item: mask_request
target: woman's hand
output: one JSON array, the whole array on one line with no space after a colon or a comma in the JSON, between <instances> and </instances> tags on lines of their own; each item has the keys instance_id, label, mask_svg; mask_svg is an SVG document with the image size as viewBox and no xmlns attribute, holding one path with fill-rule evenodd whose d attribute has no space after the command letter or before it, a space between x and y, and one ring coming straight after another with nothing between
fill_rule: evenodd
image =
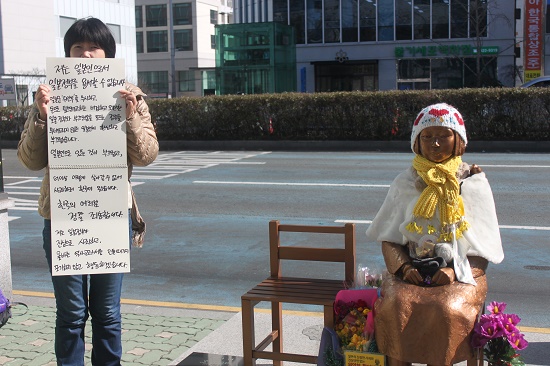
<instances>
[{"instance_id":1,"label":"woman's hand","mask_svg":"<svg viewBox=\"0 0 550 366\"><path fill-rule=\"evenodd\" d=\"M50 101L50 95L51 89L48 85L44 84L40 84L35 95L35 102L38 108L39 112L39 116L40 120L47 122L48 109L48 105Z\"/></svg>"},{"instance_id":2,"label":"woman's hand","mask_svg":"<svg viewBox=\"0 0 550 366\"><path fill-rule=\"evenodd\" d=\"M127 120L131 118L134 114L136 111L137 103L137 99L135 95L131 92L124 89L123 89L119 91L121 95L121 97L125 100L126 104L126 118Z\"/></svg>"},{"instance_id":3,"label":"woman's hand","mask_svg":"<svg viewBox=\"0 0 550 366\"><path fill-rule=\"evenodd\" d=\"M446 285L451 283L455 281L456 278L455 273L453 268L447 267L443 267L438 270L432 278L432 284L439 285Z\"/></svg>"}]
</instances>

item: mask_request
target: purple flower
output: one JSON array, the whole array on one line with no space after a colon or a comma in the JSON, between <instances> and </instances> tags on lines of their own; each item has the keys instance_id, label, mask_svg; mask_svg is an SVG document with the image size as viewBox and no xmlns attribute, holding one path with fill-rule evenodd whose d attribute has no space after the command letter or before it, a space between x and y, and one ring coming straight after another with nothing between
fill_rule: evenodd
<instances>
[{"instance_id":1,"label":"purple flower","mask_svg":"<svg viewBox=\"0 0 550 366\"><path fill-rule=\"evenodd\" d=\"M506 303L493 301L487 307L487 309L490 313L497 314L503 313L506 308L507 304Z\"/></svg>"},{"instance_id":2,"label":"purple flower","mask_svg":"<svg viewBox=\"0 0 550 366\"><path fill-rule=\"evenodd\" d=\"M489 315L482 315L479 322L475 326L474 330L477 334L483 338L490 339L497 338L504 335L504 328L502 327L502 323L500 317L497 317Z\"/></svg>"},{"instance_id":3,"label":"purple flower","mask_svg":"<svg viewBox=\"0 0 550 366\"><path fill-rule=\"evenodd\" d=\"M485 359L499 365L511 365L512 359L516 360L514 364L518 366L525 365L516 351L525 349L529 344L516 326L522 320L515 314L505 314L506 303L496 302L491 302L487 309L490 313L481 315L478 322L475 324L472 336L472 347L477 348L483 348Z\"/></svg>"},{"instance_id":4,"label":"purple flower","mask_svg":"<svg viewBox=\"0 0 550 366\"><path fill-rule=\"evenodd\" d=\"M528 343L525 339L523 334L519 333L519 331L512 333L507 336L508 341L512 347L516 350L521 350L525 349L528 345Z\"/></svg>"},{"instance_id":5,"label":"purple flower","mask_svg":"<svg viewBox=\"0 0 550 366\"><path fill-rule=\"evenodd\" d=\"M510 324L514 326L514 327L519 323L521 319L518 315L514 314L502 314L503 323L506 324Z\"/></svg>"}]
</instances>

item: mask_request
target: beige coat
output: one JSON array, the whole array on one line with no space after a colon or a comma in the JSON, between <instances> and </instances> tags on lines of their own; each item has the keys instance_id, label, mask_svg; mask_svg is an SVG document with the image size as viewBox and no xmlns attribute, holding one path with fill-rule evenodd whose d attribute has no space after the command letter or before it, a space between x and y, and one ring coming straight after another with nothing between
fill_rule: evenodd
<instances>
[{"instance_id":1,"label":"beige coat","mask_svg":"<svg viewBox=\"0 0 550 366\"><path fill-rule=\"evenodd\" d=\"M21 163L30 170L36 171L46 168L40 191L38 202L38 212L43 218L50 219L50 193L49 180L47 127L45 122L40 120L38 107L34 103L25 123L18 146L18 157ZM127 120L127 147L128 177L131 177L133 166L146 166L154 161L158 154L159 147L148 106L143 97L147 96L137 86L127 83L125 88L130 91L136 96L138 103L136 109L136 113Z\"/></svg>"}]
</instances>

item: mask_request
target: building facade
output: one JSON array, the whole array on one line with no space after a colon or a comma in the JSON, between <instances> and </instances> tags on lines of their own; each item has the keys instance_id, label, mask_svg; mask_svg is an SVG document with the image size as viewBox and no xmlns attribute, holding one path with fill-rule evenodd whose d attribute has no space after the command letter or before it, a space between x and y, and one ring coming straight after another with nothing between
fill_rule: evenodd
<instances>
[{"instance_id":1,"label":"building facade","mask_svg":"<svg viewBox=\"0 0 550 366\"><path fill-rule=\"evenodd\" d=\"M134 18L134 0L8 0L0 0L0 82L4 81L8 83L13 82L17 91L13 99L0 99L0 105L28 105L33 103L33 95L39 84L45 81L46 57L64 57L63 37L68 28L78 19L91 16L99 18L108 25L114 36L117 48L116 57L125 60L127 80L133 83L138 82L137 71L136 44Z\"/></svg>"},{"instance_id":2,"label":"building facade","mask_svg":"<svg viewBox=\"0 0 550 366\"><path fill-rule=\"evenodd\" d=\"M232 21L232 0L136 0L135 7L136 41L140 84L151 97L164 97L197 96L215 94L216 85L215 62L216 39L215 26L219 24L226 24Z\"/></svg>"},{"instance_id":3,"label":"building facade","mask_svg":"<svg viewBox=\"0 0 550 366\"><path fill-rule=\"evenodd\" d=\"M278 22L294 26L296 35L297 90L312 92L355 90L436 89L487 86L516 86L536 74L524 74L525 54L535 52L525 48L536 43L539 48L539 71L543 74L547 60L545 48L545 31L528 40L524 37L535 34L533 27L544 18L542 13L534 20L529 17L538 11L528 10L523 0L295 0L234 0L235 23ZM539 0L528 0L527 3L540 3ZM546 11L546 4L542 4L542 12Z\"/></svg>"},{"instance_id":4,"label":"building facade","mask_svg":"<svg viewBox=\"0 0 550 366\"><path fill-rule=\"evenodd\" d=\"M216 94L220 95L227 94L254 94L291 92L295 91L296 84L295 73L296 65L294 31L293 27L275 22L266 22L264 23L229 24L216 26Z\"/></svg>"}]
</instances>

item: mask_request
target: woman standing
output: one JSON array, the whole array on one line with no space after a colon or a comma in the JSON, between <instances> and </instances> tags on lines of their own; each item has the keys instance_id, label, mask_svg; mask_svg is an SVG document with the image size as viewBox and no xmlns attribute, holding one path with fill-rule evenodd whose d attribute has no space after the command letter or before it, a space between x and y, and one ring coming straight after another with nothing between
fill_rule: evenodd
<instances>
[{"instance_id":1,"label":"woman standing","mask_svg":"<svg viewBox=\"0 0 550 366\"><path fill-rule=\"evenodd\" d=\"M120 365L122 353L120 301L123 273L105 274L52 276L52 280L56 302L55 351L58 365L76 366L84 365L85 344L84 331L87 319L91 315L93 349L91 357L93 365ZM43 83L36 92L35 100L24 127L18 146L18 157L22 164L31 170L45 169L38 202L38 213L44 218L43 239L43 246L51 273L51 234L47 126L47 119L51 88ZM151 120L148 107L144 99L145 94L137 87L127 83L125 88L120 91L120 97L126 101L126 116L128 175L130 178L133 165L145 166L153 162L158 155L158 143ZM115 58L116 43L108 27L97 18L86 18L77 21L69 28L64 38L65 57L96 58ZM129 217L129 246L131 241L140 246L145 225L140 218L129 183L128 209L132 211Z\"/></svg>"}]
</instances>

